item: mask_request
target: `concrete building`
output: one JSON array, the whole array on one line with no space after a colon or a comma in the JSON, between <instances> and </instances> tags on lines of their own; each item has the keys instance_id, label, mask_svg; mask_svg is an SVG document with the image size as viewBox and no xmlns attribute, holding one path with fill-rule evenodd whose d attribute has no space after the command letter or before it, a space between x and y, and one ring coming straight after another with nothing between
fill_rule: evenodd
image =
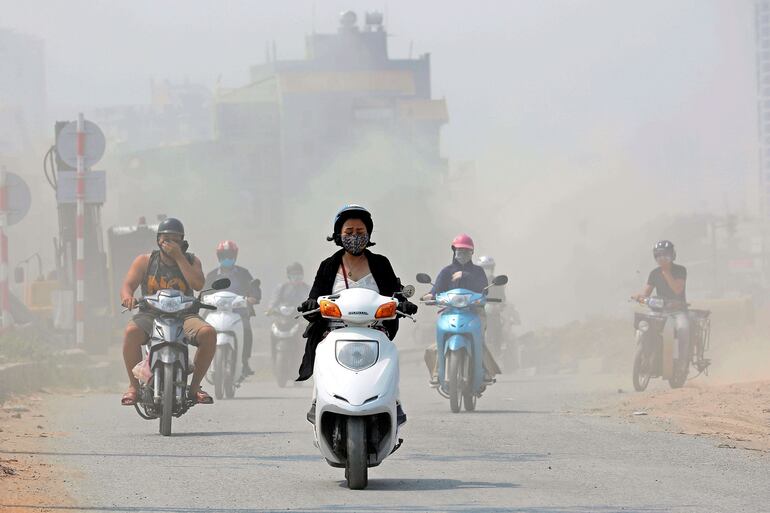
<instances>
[{"instance_id":1,"label":"concrete building","mask_svg":"<svg viewBox=\"0 0 770 513\"><path fill-rule=\"evenodd\" d=\"M313 34L306 37L306 58L302 60L272 60L250 69L251 83L240 88L219 91L216 106L216 130L218 139L257 145L270 155L270 161L279 163L280 171L276 169L283 183L295 184L334 167L349 152L359 151L374 137L379 143L398 147L398 159L390 163L435 179L446 176L448 162L439 155L440 129L449 119L444 99L431 99L430 55L426 54L416 59L392 59L388 56L387 36L381 13L367 13L363 24L359 26L356 14L349 11L342 14L337 32L333 34Z\"/></svg>"},{"instance_id":2,"label":"concrete building","mask_svg":"<svg viewBox=\"0 0 770 513\"><path fill-rule=\"evenodd\" d=\"M21 151L44 133L45 127L46 105L45 57L43 41L33 36L6 29L0 29L0 153L11 154Z\"/></svg>"}]
</instances>

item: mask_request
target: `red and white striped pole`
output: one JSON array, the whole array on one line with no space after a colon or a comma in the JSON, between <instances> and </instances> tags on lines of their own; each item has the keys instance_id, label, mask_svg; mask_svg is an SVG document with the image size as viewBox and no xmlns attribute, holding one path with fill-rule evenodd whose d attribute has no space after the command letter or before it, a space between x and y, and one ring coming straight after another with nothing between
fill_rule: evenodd
<instances>
[{"instance_id":1,"label":"red and white striped pole","mask_svg":"<svg viewBox=\"0 0 770 513\"><path fill-rule=\"evenodd\" d=\"M85 163L84 159L85 147L85 137L84 116L80 112L77 123L77 161L76 230L76 261L75 265L76 291L75 315L76 345L81 347L84 343L85 333L84 334L85 294L84 286L85 272L84 230L85 222Z\"/></svg>"},{"instance_id":2,"label":"red and white striped pole","mask_svg":"<svg viewBox=\"0 0 770 513\"><path fill-rule=\"evenodd\" d=\"M9 309L9 288L8 241L6 231L8 224L8 214L7 173L4 165L0 170L0 325L3 331L10 327L11 319Z\"/></svg>"}]
</instances>

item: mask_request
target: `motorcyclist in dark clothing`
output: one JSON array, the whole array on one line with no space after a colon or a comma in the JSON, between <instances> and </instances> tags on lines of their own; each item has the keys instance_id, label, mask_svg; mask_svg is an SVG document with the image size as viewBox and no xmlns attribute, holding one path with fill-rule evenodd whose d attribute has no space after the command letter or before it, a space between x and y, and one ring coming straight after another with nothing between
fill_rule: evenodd
<instances>
[{"instance_id":1,"label":"motorcyclist in dark clothing","mask_svg":"<svg viewBox=\"0 0 770 513\"><path fill-rule=\"evenodd\" d=\"M308 296L310 291L310 287L304 280L304 269L300 263L295 262L286 267L287 279L289 280L281 284L276 291L271 301L266 315L271 315L280 305L286 305L299 306Z\"/></svg>"},{"instance_id":2,"label":"motorcyclist in dark clothing","mask_svg":"<svg viewBox=\"0 0 770 513\"><path fill-rule=\"evenodd\" d=\"M259 304L261 297L261 291L258 280L254 280L250 272L245 268L235 265L239 249L236 243L230 240L226 240L219 243L216 250L219 266L207 274L205 287L209 288L214 281L221 278L230 278L231 284L227 291L246 297L249 304L247 308L235 310L242 316L243 332L243 369L242 374L246 376L254 374L248 362L252 353L253 341L253 335L250 320L255 314L253 305Z\"/></svg>"},{"instance_id":3,"label":"motorcyclist in dark clothing","mask_svg":"<svg viewBox=\"0 0 770 513\"><path fill-rule=\"evenodd\" d=\"M485 293L489 284L486 274L483 268L473 263L472 258L475 247L472 238L465 234L459 234L452 242L453 260L451 264L443 268L440 272L431 291L423 296L422 300L433 300L437 294L454 289L461 288L480 293ZM485 373L484 383L494 383L494 375L502 372L485 344L483 360ZM426 351L425 362L432 362L431 377L430 383L434 386L438 385L438 364L435 345L431 345ZM477 312L483 325L483 330L486 331L486 314L484 308L479 308Z\"/></svg>"},{"instance_id":4,"label":"motorcyclist in dark clothing","mask_svg":"<svg viewBox=\"0 0 770 513\"><path fill-rule=\"evenodd\" d=\"M385 256L372 253L367 248L375 244L371 240L373 221L370 212L360 205L351 204L342 208L335 217L333 235L326 240L333 241L342 248L324 261L320 265L308 298L297 310L301 312L307 312L319 308L317 300L320 296L329 295L348 288L368 288L388 297L402 291L402 286L389 261ZM311 321L303 335L307 340L305 352L297 381L305 381L312 375L316 348L328 331L328 322L316 313L307 318ZM399 319L383 321L383 327L390 339L394 338L398 329ZM412 315L417 312L417 306L407 300L403 300L399 306L399 310L407 314ZM397 405L399 425L407 420L399 402ZM312 423L315 416L315 399L308 414L308 418Z\"/></svg>"},{"instance_id":5,"label":"motorcyclist in dark clothing","mask_svg":"<svg viewBox=\"0 0 770 513\"><path fill-rule=\"evenodd\" d=\"M653 254L658 266L650 272L648 279L641 293L633 295L632 299L639 301L646 299L654 292L660 297L673 302L671 315L675 322L675 331L678 344L677 359L677 365L686 368L689 364L690 324L687 305L686 290L687 271L685 267L674 263L676 256L676 251L673 243L667 240L657 242L653 249Z\"/></svg>"}]
</instances>

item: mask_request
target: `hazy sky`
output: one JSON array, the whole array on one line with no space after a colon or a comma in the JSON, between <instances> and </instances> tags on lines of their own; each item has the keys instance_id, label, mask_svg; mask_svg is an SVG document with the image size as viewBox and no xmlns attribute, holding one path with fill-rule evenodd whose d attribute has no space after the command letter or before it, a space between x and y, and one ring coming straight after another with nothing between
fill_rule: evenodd
<instances>
[{"instance_id":1,"label":"hazy sky","mask_svg":"<svg viewBox=\"0 0 770 513\"><path fill-rule=\"evenodd\" d=\"M275 40L279 59L303 59L306 33L336 31L341 10L385 10L391 57L406 57L412 44L414 57L427 51L432 54L434 96L447 98L451 122L443 130L443 152L452 161L476 159L483 187L495 192L495 202L508 202L486 229L500 225L524 238L523 244L560 256L565 250L553 241L575 232L576 210L591 210L590 235L609 246L635 216L638 226L657 215L702 209L742 208L748 190L756 187L756 97L752 0L519 0L515 1L307 0L264 1L246 0L23 0L0 0L0 26L39 36L46 41L50 117L71 118L96 106L148 103L150 79L192 80L213 87L219 78L226 87L246 84L249 66L263 62L266 42ZM484 240L498 242L489 251L518 253L506 245L521 243L489 232ZM532 250L532 265L542 261L539 250ZM601 220L617 220L614 233Z\"/></svg>"},{"instance_id":2,"label":"hazy sky","mask_svg":"<svg viewBox=\"0 0 770 513\"><path fill-rule=\"evenodd\" d=\"M549 150L554 143L574 152L598 136L631 145L664 144L661 133L711 145L727 131L742 141L753 132L753 105L752 2L748 0L601 0L457 1L374 1L134 0L126 3L109 0L2 0L0 25L37 35L46 40L50 107L54 115L89 106L147 102L150 78L191 79L212 85L220 75L225 85L242 85L249 65L263 61L265 41L276 40L279 58L301 58L304 52L304 34L336 30L338 13L347 8L385 11L392 56L406 56L412 41L415 54L432 52L434 95L447 97L452 121L445 131L445 146L454 157L475 158L511 144ZM727 141L733 155L737 142ZM676 151L666 159L680 159Z\"/></svg>"}]
</instances>

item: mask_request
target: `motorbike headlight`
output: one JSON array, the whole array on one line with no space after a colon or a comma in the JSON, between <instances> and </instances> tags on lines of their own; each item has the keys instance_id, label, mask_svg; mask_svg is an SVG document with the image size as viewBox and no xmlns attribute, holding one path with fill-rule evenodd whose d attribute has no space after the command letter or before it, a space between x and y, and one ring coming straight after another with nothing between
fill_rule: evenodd
<instances>
[{"instance_id":1,"label":"motorbike headlight","mask_svg":"<svg viewBox=\"0 0 770 513\"><path fill-rule=\"evenodd\" d=\"M648 330L650 326L648 321L640 321L638 324L637 329L643 332L649 331Z\"/></svg>"},{"instance_id":2,"label":"motorbike headlight","mask_svg":"<svg viewBox=\"0 0 770 513\"><path fill-rule=\"evenodd\" d=\"M233 306L233 298L229 297L221 297L216 299L215 305L216 307L224 310L228 310L232 308Z\"/></svg>"},{"instance_id":3,"label":"motorbike headlight","mask_svg":"<svg viewBox=\"0 0 770 513\"><path fill-rule=\"evenodd\" d=\"M454 295L451 299L451 306L458 308L464 308L468 306L470 302L470 296L463 294Z\"/></svg>"},{"instance_id":4,"label":"motorbike headlight","mask_svg":"<svg viewBox=\"0 0 770 513\"><path fill-rule=\"evenodd\" d=\"M377 341L348 341L338 340L336 343L336 357L338 362L343 366L351 370L358 371L363 370L372 366L376 363L378 357L379 347Z\"/></svg>"},{"instance_id":5,"label":"motorbike headlight","mask_svg":"<svg viewBox=\"0 0 770 513\"><path fill-rule=\"evenodd\" d=\"M188 305L183 302L181 296L170 297L166 296L161 296L158 300L153 302L158 309L164 312L172 313L180 311L185 309Z\"/></svg>"},{"instance_id":6,"label":"motorbike headlight","mask_svg":"<svg viewBox=\"0 0 770 513\"><path fill-rule=\"evenodd\" d=\"M280 307L280 313L285 316L289 316L296 312L296 309L285 305Z\"/></svg>"}]
</instances>

